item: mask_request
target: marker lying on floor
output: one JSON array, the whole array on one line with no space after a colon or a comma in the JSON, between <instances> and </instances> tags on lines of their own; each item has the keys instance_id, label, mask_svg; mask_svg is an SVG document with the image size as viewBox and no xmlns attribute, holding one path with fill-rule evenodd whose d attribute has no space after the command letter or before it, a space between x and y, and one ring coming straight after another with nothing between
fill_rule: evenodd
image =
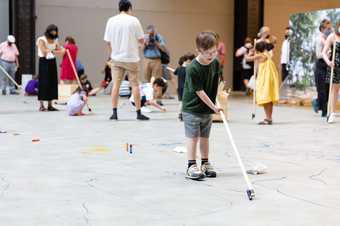
<instances>
[{"instance_id":1,"label":"marker lying on floor","mask_svg":"<svg viewBox=\"0 0 340 226\"><path fill-rule=\"evenodd\" d=\"M40 138L36 137L34 137L33 139L32 137L32 142L40 142Z\"/></svg>"},{"instance_id":2,"label":"marker lying on floor","mask_svg":"<svg viewBox=\"0 0 340 226\"><path fill-rule=\"evenodd\" d=\"M129 153L132 154L133 154L133 149L132 151L133 146L134 145L130 144L129 149Z\"/></svg>"}]
</instances>

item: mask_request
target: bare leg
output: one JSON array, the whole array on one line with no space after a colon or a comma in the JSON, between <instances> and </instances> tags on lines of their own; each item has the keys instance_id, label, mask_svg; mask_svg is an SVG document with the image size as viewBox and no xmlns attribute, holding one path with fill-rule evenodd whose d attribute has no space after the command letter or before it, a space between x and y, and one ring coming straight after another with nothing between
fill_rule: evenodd
<instances>
[{"instance_id":1,"label":"bare leg","mask_svg":"<svg viewBox=\"0 0 340 226\"><path fill-rule=\"evenodd\" d=\"M188 138L187 141L187 157L189 161L192 160L196 160L197 148L198 138Z\"/></svg>"},{"instance_id":2,"label":"bare leg","mask_svg":"<svg viewBox=\"0 0 340 226\"><path fill-rule=\"evenodd\" d=\"M243 82L246 88L248 87L249 80L245 79L244 78Z\"/></svg>"},{"instance_id":3,"label":"bare leg","mask_svg":"<svg viewBox=\"0 0 340 226\"><path fill-rule=\"evenodd\" d=\"M134 84L132 87L132 93L134 97L134 101L135 105L137 111L141 109L141 99L140 95L139 84L137 83L138 84Z\"/></svg>"},{"instance_id":4,"label":"bare leg","mask_svg":"<svg viewBox=\"0 0 340 226\"><path fill-rule=\"evenodd\" d=\"M271 113L271 102L270 104L266 104L264 105L264 109L266 117L267 120L271 121L272 120Z\"/></svg>"},{"instance_id":5,"label":"bare leg","mask_svg":"<svg viewBox=\"0 0 340 226\"><path fill-rule=\"evenodd\" d=\"M331 102L332 100L331 107L331 113L334 113L336 108L337 100L340 87L340 84L333 84L331 94Z\"/></svg>"},{"instance_id":6,"label":"bare leg","mask_svg":"<svg viewBox=\"0 0 340 226\"><path fill-rule=\"evenodd\" d=\"M269 114L270 118L268 120L272 121L273 109L273 103L271 103L270 102L269 107L268 111L269 109Z\"/></svg>"},{"instance_id":7,"label":"bare leg","mask_svg":"<svg viewBox=\"0 0 340 226\"><path fill-rule=\"evenodd\" d=\"M202 138L201 136L200 141L200 146L201 158L204 159L208 159L209 157L209 138Z\"/></svg>"},{"instance_id":8,"label":"bare leg","mask_svg":"<svg viewBox=\"0 0 340 226\"><path fill-rule=\"evenodd\" d=\"M117 108L118 104L119 96L119 92L120 84L119 82L115 82L113 85L111 96L112 98L112 106L113 108Z\"/></svg>"}]
</instances>

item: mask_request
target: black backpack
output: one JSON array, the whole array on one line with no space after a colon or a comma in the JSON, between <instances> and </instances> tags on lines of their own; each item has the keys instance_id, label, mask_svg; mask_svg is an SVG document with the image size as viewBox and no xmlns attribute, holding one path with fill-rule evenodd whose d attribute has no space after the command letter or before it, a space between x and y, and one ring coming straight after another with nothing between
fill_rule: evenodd
<instances>
[{"instance_id":1,"label":"black backpack","mask_svg":"<svg viewBox=\"0 0 340 226\"><path fill-rule=\"evenodd\" d=\"M164 47L166 50L167 51L162 51L160 48L159 50L161 54L161 63L166 65L170 63L170 56L168 50ZM156 38L156 40L159 41L159 37L157 33Z\"/></svg>"}]
</instances>

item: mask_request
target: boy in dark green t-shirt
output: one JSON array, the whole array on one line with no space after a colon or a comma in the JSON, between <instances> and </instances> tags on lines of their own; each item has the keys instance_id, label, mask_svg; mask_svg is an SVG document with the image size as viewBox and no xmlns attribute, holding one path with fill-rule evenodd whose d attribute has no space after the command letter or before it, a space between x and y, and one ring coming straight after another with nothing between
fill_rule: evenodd
<instances>
[{"instance_id":1,"label":"boy in dark green t-shirt","mask_svg":"<svg viewBox=\"0 0 340 226\"><path fill-rule=\"evenodd\" d=\"M185 134L188 139L187 143L188 155L188 168L185 176L190 179L197 180L203 179L205 177L216 177L216 173L209 161L209 139L212 122L211 114L218 113L223 110L215 105L215 104L220 74L220 67L217 58L217 45L216 34L212 32L201 32L196 39L196 44L199 54L195 60L187 67L183 98L183 105L182 109L185 128ZM196 151L198 142L200 144L201 158L202 156L200 169L196 163Z\"/></svg>"}]
</instances>

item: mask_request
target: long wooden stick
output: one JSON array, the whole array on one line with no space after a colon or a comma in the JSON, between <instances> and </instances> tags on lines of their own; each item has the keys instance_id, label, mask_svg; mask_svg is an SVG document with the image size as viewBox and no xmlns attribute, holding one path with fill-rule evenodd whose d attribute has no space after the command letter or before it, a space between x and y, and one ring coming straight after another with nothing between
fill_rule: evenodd
<instances>
[{"instance_id":1,"label":"long wooden stick","mask_svg":"<svg viewBox=\"0 0 340 226\"><path fill-rule=\"evenodd\" d=\"M66 53L70 62L71 66L77 81L78 85L81 90L85 90L84 89L79 78L78 74L76 70L76 68L72 60L70 53L68 49L66 49ZM90 112L92 112L92 110L87 103L87 107Z\"/></svg>"},{"instance_id":2,"label":"long wooden stick","mask_svg":"<svg viewBox=\"0 0 340 226\"><path fill-rule=\"evenodd\" d=\"M83 88L78 75L76 68L72 60L70 53L68 49L66 49L66 53L71 65L72 69L77 81L78 85L81 90L83 90Z\"/></svg>"},{"instance_id":3,"label":"long wooden stick","mask_svg":"<svg viewBox=\"0 0 340 226\"><path fill-rule=\"evenodd\" d=\"M327 114L327 121L330 116L331 112L331 107L333 103L333 98L331 98L333 82L334 74L334 69L335 65L331 68L330 84L329 91ZM336 43L335 41L333 45L332 60L333 64L335 64L335 60L336 47Z\"/></svg>"}]
</instances>

